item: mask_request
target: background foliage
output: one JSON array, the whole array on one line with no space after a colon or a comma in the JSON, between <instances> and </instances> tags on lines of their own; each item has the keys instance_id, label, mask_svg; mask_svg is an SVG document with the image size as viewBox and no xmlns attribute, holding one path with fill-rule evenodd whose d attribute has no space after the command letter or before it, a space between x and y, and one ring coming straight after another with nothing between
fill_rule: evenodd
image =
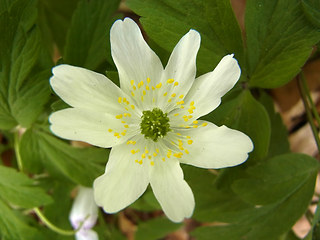
<instances>
[{"instance_id":1,"label":"background foliage","mask_svg":"<svg viewBox=\"0 0 320 240\"><path fill-rule=\"evenodd\" d=\"M279 87L289 82L299 73L320 40L320 0L246 0L245 29L240 29L229 0L178 0L127 0L126 5L130 8L125 11L119 11L120 0L0 0L0 130L2 138L0 153L14 152L9 162L0 160L0 238L4 240L57 239L70 239L74 237L58 235L44 227L32 213L33 207L40 207L44 214L60 228L71 229L68 216L72 202L72 191L77 185L91 186L94 179L103 173L108 158L109 150L92 147L76 147L52 135L48 128L48 117L52 111L66 107L50 90L49 81L52 67L56 64L65 63L83 67L106 74L117 83L116 69L110 55L109 30L115 20L129 15L139 20L149 43L165 64L177 41L191 28L200 32L202 41L197 60L198 75L212 70L224 55L234 53L242 69L241 79L234 89L224 97L221 106L203 118L209 121L243 131L253 139L255 147L247 162L237 167L214 171L183 166L186 180L190 185L197 201L193 219L180 224L173 224L161 214L161 210L150 189L135 203L124 212L136 223L136 239L159 239L178 229L187 228L191 235L199 239L238 240L289 240L298 239L291 230L292 226L307 210L314 192L315 181L319 168L317 160L310 156L290 152L287 131L266 90ZM110 216L100 212L99 224L95 228L101 239L124 239L117 220L124 214ZM320 211L318 210L312 222L312 228L306 239L316 239L320 231Z\"/></svg>"}]
</instances>

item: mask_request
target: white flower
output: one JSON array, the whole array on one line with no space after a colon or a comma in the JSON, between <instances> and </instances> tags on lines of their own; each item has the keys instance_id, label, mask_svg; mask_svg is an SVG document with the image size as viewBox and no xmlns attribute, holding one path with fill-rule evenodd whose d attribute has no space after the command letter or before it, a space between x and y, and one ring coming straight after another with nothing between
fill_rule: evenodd
<instances>
[{"instance_id":1,"label":"white flower","mask_svg":"<svg viewBox=\"0 0 320 240\"><path fill-rule=\"evenodd\" d=\"M130 19L115 21L111 29L111 43L112 57L118 69L121 89L103 75L82 68L66 65L61 65L54 68L50 84L55 92L72 107L53 113L50 118L51 129L56 135L68 139L85 141L93 145L106 148L112 147L105 174L97 178L94 183L94 194L96 203L109 213L115 213L131 204L144 193L149 183L165 214L174 222L178 222L192 215L195 203L193 193L184 179L180 163L188 164L203 168L221 168L233 166L243 163L248 158L248 152L252 151L253 145L249 137L242 133L223 126L219 127L209 122L196 119L215 109L220 104L222 96L233 87L240 77L240 69L232 54L225 56L214 70L195 79L196 73L196 57L200 44L200 34L192 29L181 39L174 49L165 69L156 54L152 51L144 40L138 26Z\"/></svg>"},{"instance_id":2,"label":"white flower","mask_svg":"<svg viewBox=\"0 0 320 240\"><path fill-rule=\"evenodd\" d=\"M79 187L78 193L74 201L69 217L69 219L74 229L81 227L76 233L76 240L98 240L98 236L96 232L90 229L96 224L98 213L98 208L95 203L94 198L93 189L84 187Z\"/></svg>"}]
</instances>

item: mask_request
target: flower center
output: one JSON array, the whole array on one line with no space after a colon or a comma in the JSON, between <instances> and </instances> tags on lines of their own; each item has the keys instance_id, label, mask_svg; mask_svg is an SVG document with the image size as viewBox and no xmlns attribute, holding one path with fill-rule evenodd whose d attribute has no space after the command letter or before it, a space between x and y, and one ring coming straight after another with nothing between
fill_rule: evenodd
<instances>
[{"instance_id":1,"label":"flower center","mask_svg":"<svg viewBox=\"0 0 320 240\"><path fill-rule=\"evenodd\" d=\"M156 142L158 139L164 137L171 129L170 130L169 118L168 118L166 113L162 113L164 112L158 108L154 108L152 111L148 110L142 112L142 116L141 118L142 120L140 125L141 133L144 134L145 138L151 139L152 140Z\"/></svg>"}]
</instances>

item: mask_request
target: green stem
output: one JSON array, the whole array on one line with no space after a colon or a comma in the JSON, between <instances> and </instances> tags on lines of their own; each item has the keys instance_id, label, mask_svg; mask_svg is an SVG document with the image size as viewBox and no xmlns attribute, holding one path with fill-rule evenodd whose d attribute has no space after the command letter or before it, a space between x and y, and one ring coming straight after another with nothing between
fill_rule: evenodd
<instances>
[{"instance_id":1,"label":"green stem","mask_svg":"<svg viewBox=\"0 0 320 240\"><path fill-rule=\"evenodd\" d=\"M40 210L39 208L35 208L33 209L36 214L39 218L48 228L57 233L62 235L71 236L75 234L77 230L66 230L59 228L50 222L44 215Z\"/></svg>"},{"instance_id":2,"label":"green stem","mask_svg":"<svg viewBox=\"0 0 320 240\"><path fill-rule=\"evenodd\" d=\"M314 117L317 122L318 127L320 127L320 118L316 107L311 97L309 88L308 87L306 80L304 76L303 72L300 73L300 77L302 85L302 86L307 97L312 111L312 113Z\"/></svg>"},{"instance_id":3,"label":"green stem","mask_svg":"<svg viewBox=\"0 0 320 240\"><path fill-rule=\"evenodd\" d=\"M74 230L65 230L58 227L51 223L44 215L40 210L40 209L36 207L33 210L39 218L48 228L57 233L62 235L71 236L73 235L81 228L82 224L80 225L78 229ZM19 131L17 128L14 134L14 148L16 156L18 168L20 172L23 172L23 165L21 156L20 151L20 138Z\"/></svg>"},{"instance_id":4,"label":"green stem","mask_svg":"<svg viewBox=\"0 0 320 240\"><path fill-rule=\"evenodd\" d=\"M14 134L14 148L17 162L18 168L20 172L23 172L23 165L20 153L19 143L20 141L19 131L17 129L16 132Z\"/></svg>"},{"instance_id":5,"label":"green stem","mask_svg":"<svg viewBox=\"0 0 320 240\"><path fill-rule=\"evenodd\" d=\"M309 91L308 93L303 86L303 81L301 77L299 75L298 77L298 82L299 88L303 102L306 112L308 120L309 123L314 136L314 138L316 142L318 150L319 153L320 151L320 141L317 128L316 127L314 123L311 110L308 102L308 96L307 98L308 94L312 102Z\"/></svg>"}]
</instances>

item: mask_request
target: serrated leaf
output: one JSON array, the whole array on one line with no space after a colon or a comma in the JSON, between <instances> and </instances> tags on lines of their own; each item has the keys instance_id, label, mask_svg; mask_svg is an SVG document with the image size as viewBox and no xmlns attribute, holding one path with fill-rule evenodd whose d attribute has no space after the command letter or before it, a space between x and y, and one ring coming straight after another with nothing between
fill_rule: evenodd
<instances>
[{"instance_id":1,"label":"serrated leaf","mask_svg":"<svg viewBox=\"0 0 320 240\"><path fill-rule=\"evenodd\" d=\"M320 39L320 34L319 30L310 24L304 16L303 12L300 5L300 0L281 0L277 1L263 0L251 0L246 2L246 10L245 21L246 25L248 70L249 80L250 86L266 88L273 88L278 87L288 82L299 72L311 53L313 47Z\"/></svg>"},{"instance_id":2,"label":"serrated leaf","mask_svg":"<svg viewBox=\"0 0 320 240\"><path fill-rule=\"evenodd\" d=\"M46 132L39 129L29 129L22 138L20 146L22 151L21 156L24 162L31 161L38 161L34 163L39 169L39 164L43 165L53 175L59 177L64 177L78 184L91 187L94 179L103 173L108 157L109 149L89 148L76 148L71 146L67 143L54 137Z\"/></svg>"},{"instance_id":3,"label":"serrated leaf","mask_svg":"<svg viewBox=\"0 0 320 240\"><path fill-rule=\"evenodd\" d=\"M20 173L13 169L8 167L0 166L0 187L1 197L10 203L22 207L26 208L30 208L39 206L46 205L52 202L51 197L44 192L44 190L36 186L33 180L32 180L22 173Z\"/></svg>"},{"instance_id":4,"label":"serrated leaf","mask_svg":"<svg viewBox=\"0 0 320 240\"><path fill-rule=\"evenodd\" d=\"M97 0L93 1L81 0L79 3L77 8L74 13L68 34L64 54L64 59L66 63L87 68L95 71L100 65L108 59L112 64L110 52L109 35L109 30L115 19L114 16L115 12L118 8L120 1L118 0L111 0L107 1L103 0Z\"/></svg>"},{"instance_id":5,"label":"serrated leaf","mask_svg":"<svg viewBox=\"0 0 320 240\"><path fill-rule=\"evenodd\" d=\"M40 57L41 49L41 41L38 29L35 25L36 15L37 17L36 0L30 0L24 1L20 0L16 0L4 5L5 7L0 15L0 28L3 37L0 38L0 123L0 128L5 129L10 129L19 124L25 127L29 127L39 114L47 100L49 93L49 89L47 83L48 74L43 73L38 69L34 70Z\"/></svg>"},{"instance_id":6,"label":"serrated leaf","mask_svg":"<svg viewBox=\"0 0 320 240\"><path fill-rule=\"evenodd\" d=\"M261 169L266 169L266 172L262 171L262 178L271 181L275 174L272 170L274 168L278 175L282 173L285 177L289 177L289 174L285 174L286 170L292 173L292 170L297 168L305 162L306 168L302 167L301 171L306 173L301 183L297 183L297 188L293 190L291 189L284 189L285 193L276 201L272 203L264 205L251 205L251 208L245 213L246 217L240 221L230 224L226 224L222 226L204 227L198 228L191 234L199 239L212 239L213 236L220 240L240 240L244 239L249 240L279 240L279 237L290 230L292 226L301 216L306 210L312 197L318 169L318 164L316 160L308 156L300 154L286 154L273 158L272 162L266 161L261 165ZM282 161L290 162L291 164L281 165L281 169L274 163ZM250 191L249 185L245 190L246 192ZM296 178L292 175L292 179ZM286 197L282 196L286 194Z\"/></svg>"},{"instance_id":7,"label":"serrated leaf","mask_svg":"<svg viewBox=\"0 0 320 240\"><path fill-rule=\"evenodd\" d=\"M140 20L148 36L160 46L170 52L182 36L187 33L190 29L196 29L201 35L202 41L200 50L198 55L197 62L198 71L202 73L210 71L214 68L224 55L231 53L235 53L235 57L239 60L241 67L245 68L245 65L241 32L230 4L230 0L213 0L209 1L205 0L192 1L188 0L173 1L167 0L130 0L126 2L131 9L141 16Z\"/></svg>"},{"instance_id":8,"label":"serrated leaf","mask_svg":"<svg viewBox=\"0 0 320 240\"><path fill-rule=\"evenodd\" d=\"M25 222L22 220L22 216L20 214L16 213L0 198L0 236L2 240L28 240L33 239L42 240L46 239L37 229L30 226Z\"/></svg>"},{"instance_id":9,"label":"serrated leaf","mask_svg":"<svg viewBox=\"0 0 320 240\"><path fill-rule=\"evenodd\" d=\"M239 94L233 99L229 101L225 102L215 110L209 114L204 117L204 119L208 120L218 125L225 125L231 128L239 130L247 134L252 140L254 145L254 149L252 153L250 153L250 159L256 160L260 160L266 156L268 151L269 146L271 129L270 124L270 120L268 115L264 107L258 101L254 99L250 92L246 90Z\"/></svg>"}]
</instances>

